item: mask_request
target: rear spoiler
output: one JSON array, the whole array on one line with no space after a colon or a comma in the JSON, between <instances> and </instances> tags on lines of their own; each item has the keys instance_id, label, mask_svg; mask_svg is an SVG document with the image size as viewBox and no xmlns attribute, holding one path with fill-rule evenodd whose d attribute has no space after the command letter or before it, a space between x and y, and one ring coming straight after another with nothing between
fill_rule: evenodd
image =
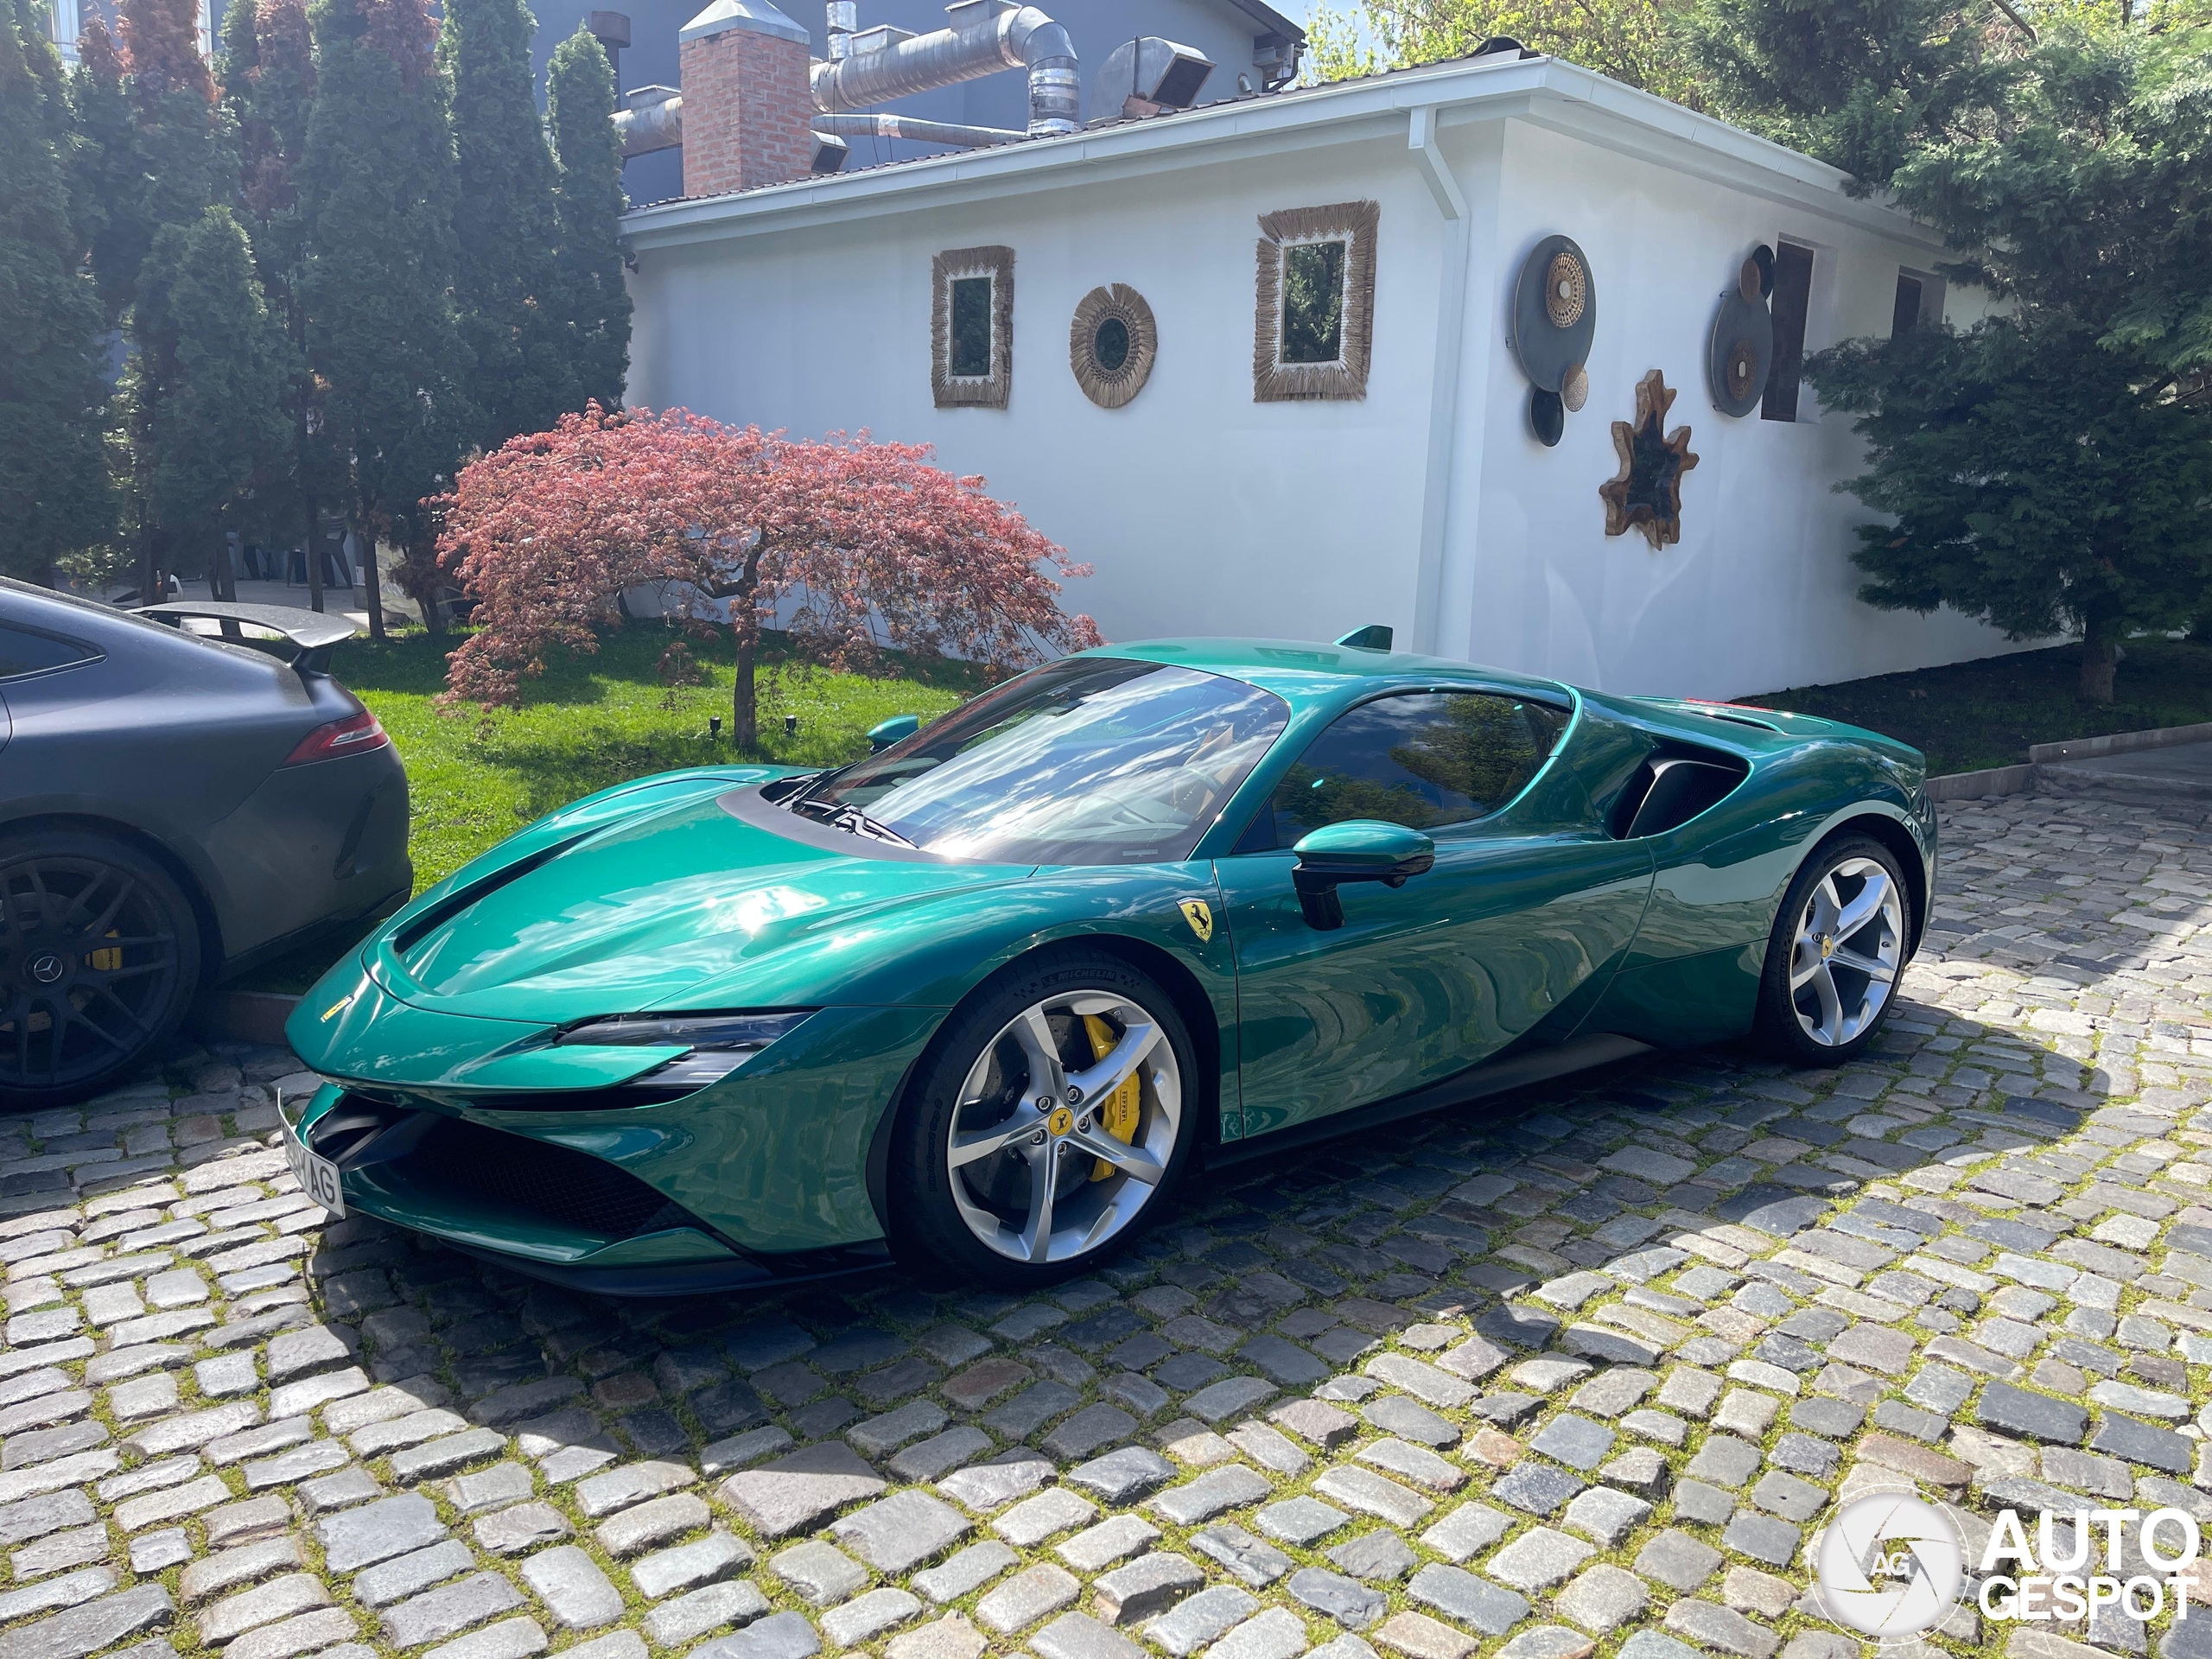
<instances>
[{"instance_id":1,"label":"rear spoiler","mask_svg":"<svg viewBox=\"0 0 2212 1659\"><path fill-rule=\"evenodd\" d=\"M327 672L332 646L356 635L354 626L343 617L289 607L214 601L181 601L140 607L135 613L178 626L188 618L207 619L247 625L280 634L298 648L289 664L302 672Z\"/></svg>"}]
</instances>

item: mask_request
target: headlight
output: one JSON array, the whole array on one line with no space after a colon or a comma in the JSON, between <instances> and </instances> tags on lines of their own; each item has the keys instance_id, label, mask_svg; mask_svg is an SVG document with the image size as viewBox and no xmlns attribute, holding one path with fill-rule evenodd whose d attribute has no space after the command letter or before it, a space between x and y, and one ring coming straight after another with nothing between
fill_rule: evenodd
<instances>
[{"instance_id":1,"label":"headlight","mask_svg":"<svg viewBox=\"0 0 2212 1659\"><path fill-rule=\"evenodd\" d=\"M556 1040L556 1046L689 1046L692 1051L633 1079L623 1087L697 1089L727 1076L810 1016L813 1009L780 1012L615 1016L591 1020L563 1031Z\"/></svg>"}]
</instances>

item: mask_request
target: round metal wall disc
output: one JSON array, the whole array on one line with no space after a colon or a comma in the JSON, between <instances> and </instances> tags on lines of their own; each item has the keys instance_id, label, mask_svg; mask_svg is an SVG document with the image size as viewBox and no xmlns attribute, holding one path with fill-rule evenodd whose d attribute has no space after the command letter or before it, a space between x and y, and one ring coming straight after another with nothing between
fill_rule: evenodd
<instances>
[{"instance_id":1,"label":"round metal wall disc","mask_svg":"<svg viewBox=\"0 0 2212 1659\"><path fill-rule=\"evenodd\" d=\"M1531 431L1538 441L1547 448L1554 447L1560 442L1564 429L1564 410L1560 395L1538 387L1531 391L1529 410Z\"/></svg>"},{"instance_id":2,"label":"round metal wall disc","mask_svg":"<svg viewBox=\"0 0 2212 1659\"><path fill-rule=\"evenodd\" d=\"M1568 371L1586 360L1594 336L1599 302L1592 272L1585 252L1569 238L1555 234L1539 242L1526 258L1516 280L1511 317L1511 346L1525 375L1535 386L1554 393L1563 386Z\"/></svg>"},{"instance_id":3,"label":"round metal wall disc","mask_svg":"<svg viewBox=\"0 0 2212 1659\"><path fill-rule=\"evenodd\" d=\"M1747 301L1738 290L1724 295L1714 319L1707 356L1708 378L1714 406L1726 415L1741 417L1758 408L1763 397L1773 356L1772 321L1764 302Z\"/></svg>"},{"instance_id":4,"label":"round metal wall disc","mask_svg":"<svg viewBox=\"0 0 2212 1659\"><path fill-rule=\"evenodd\" d=\"M1560 392L1560 399L1568 412L1579 411L1586 405L1588 391L1588 378L1584 365L1577 365L1567 370Z\"/></svg>"}]
</instances>

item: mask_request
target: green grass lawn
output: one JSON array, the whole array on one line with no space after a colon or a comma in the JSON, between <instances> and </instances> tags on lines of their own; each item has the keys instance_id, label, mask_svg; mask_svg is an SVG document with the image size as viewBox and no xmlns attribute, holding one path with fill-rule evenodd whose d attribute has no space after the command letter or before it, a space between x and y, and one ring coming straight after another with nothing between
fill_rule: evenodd
<instances>
[{"instance_id":1,"label":"green grass lawn","mask_svg":"<svg viewBox=\"0 0 2212 1659\"><path fill-rule=\"evenodd\" d=\"M728 741L733 654L727 638L690 645L703 683L665 687L655 668L672 635L658 623L633 623L607 633L597 655L550 660L544 678L524 683L524 707L486 716L471 709L443 715L433 704L445 685L445 643L415 632L382 645L360 639L336 648L331 671L378 715L407 766L411 803L410 845L418 892L531 822L583 795L638 776L715 762L762 760L798 765L836 764L866 753L866 731L893 714L937 715L981 688L981 681L956 664L914 677L879 679L804 669L785 663L760 677L761 747L748 753ZM334 935L245 976L238 988L302 992L360 936ZM709 737L709 719L723 716L723 736Z\"/></svg>"},{"instance_id":2,"label":"green grass lawn","mask_svg":"<svg viewBox=\"0 0 2212 1659\"><path fill-rule=\"evenodd\" d=\"M2162 638L2130 640L2117 672L2115 702L2107 705L2085 702L2077 694L2080 647L2071 645L1829 685L1789 689L1735 701L1837 719L1909 742L1926 752L1935 775L2024 763L2031 744L2212 721L2212 646Z\"/></svg>"}]
</instances>

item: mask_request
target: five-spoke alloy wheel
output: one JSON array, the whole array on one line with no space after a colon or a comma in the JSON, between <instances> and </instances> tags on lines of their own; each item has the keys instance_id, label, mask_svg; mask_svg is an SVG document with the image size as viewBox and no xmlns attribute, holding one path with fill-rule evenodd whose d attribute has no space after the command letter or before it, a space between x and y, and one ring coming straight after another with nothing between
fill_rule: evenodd
<instances>
[{"instance_id":1,"label":"five-spoke alloy wheel","mask_svg":"<svg viewBox=\"0 0 2212 1659\"><path fill-rule=\"evenodd\" d=\"M1760 995L1759 1035L1769 1047L1802 1065L1840 1065L1867 1047L1889 1012L1912 938L1910 894L1893 855L1869 836L1851 836L1822 845L1802 867L1783 904L1771 937Z\"/></svg>"},{"instance_id":2,"label":"five-spoke alloy wheel","mask_svg":"<svg viewBox=\"0 0 2212 1659\"><path fill-rule=\"evenodd\" d=\"M191 907L170 875L150 858L124 841L90 832L32 830L0 836L0 1103L23 1109L80 1099L125 1077L174 1031L188 1005L198 979L200 935Z\"/></svg>"},{"instance_id":3,"label":"five-spoke alloy wheel","mask_svg":"<svg viewBox=\"0 0 2212 1659\"><path fill-rule=\"evenodd\" d=\"M1043 1283L1090 1269L1159 1211L1192 1139L1195 1068L1190 1039L1172 1001L1157 984L1116 957L1069 954L1019 970L950 1020L918 1071L899 1125L891 1198L894 1236L909 1258L1009 1285Z\"/></svg>"}]
</instances>

